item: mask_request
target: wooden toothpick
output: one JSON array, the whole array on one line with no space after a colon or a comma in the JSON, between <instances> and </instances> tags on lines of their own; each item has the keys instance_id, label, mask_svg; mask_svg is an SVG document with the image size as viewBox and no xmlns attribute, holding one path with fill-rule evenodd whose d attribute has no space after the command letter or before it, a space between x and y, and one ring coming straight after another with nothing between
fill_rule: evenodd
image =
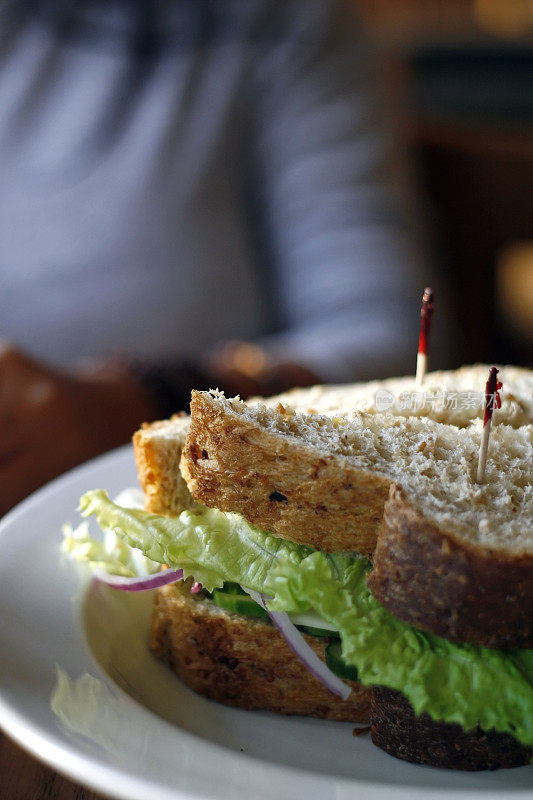
<instances>
[{"instance_id":1,"label":"wooden toothpick","mask_svg":"<svg viewBox=\"0 0 533 800\"><path fill-rule=\"evenodd\" d=\"M427 354L430 328L433 311L433 305L434 297L432 289L428 287L424 292L422 301L419 340L417 357L416 382L418 385L422 385L427 369L428 359Z\"/></svg>"},{"instance_id":2,"label":"wooden toothpick","mask_svg":"<svg viewBox=\"0 0 533 800\"><path fill-rule=\"evenodd\" d=\"M485 397L485 407L483 428L480 449L477 474L477 483L484 483L488 447L491 424L494 408L501 409L501 399L498 391L502 389L502 383L496 379L499 371L496 367L491 367L488 380L486 384Z\"/></svg>"}]
</instances>

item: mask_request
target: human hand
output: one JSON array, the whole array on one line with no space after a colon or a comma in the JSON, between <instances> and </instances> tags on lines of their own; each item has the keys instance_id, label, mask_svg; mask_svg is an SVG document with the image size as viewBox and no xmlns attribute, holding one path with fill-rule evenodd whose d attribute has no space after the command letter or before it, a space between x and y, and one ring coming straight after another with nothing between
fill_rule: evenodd
<instances>
[{"instance_id":1,"label":"human hand","mask_svg":"<svg viewBox=\"0 0 533 800\"><path fill-rule=\"evenodd\" d=\"M68 372L53 369L31 358L7 342L0 340L0 515L44 483L82 462L128 441L141 422L152 418L154 411L138 382L123 368L117 365Z\"/></svg>"}]
</instances>

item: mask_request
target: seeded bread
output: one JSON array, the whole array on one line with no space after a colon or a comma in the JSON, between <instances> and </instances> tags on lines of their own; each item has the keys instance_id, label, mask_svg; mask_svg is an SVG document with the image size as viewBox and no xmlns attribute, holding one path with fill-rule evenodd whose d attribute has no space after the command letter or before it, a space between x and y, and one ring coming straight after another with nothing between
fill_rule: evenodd
<instances>
[{"instance_id":1,"label":"seeded bread","mask_svg":"<svg viewBox=\"0 0 533 800\"><path fill-rule=\"evenodd\" d=\"M495 420L492 431L486 482L481 488L474 481L480 432L479 421L464 430L428 421L371 414L324 420L317 413L303 419L289 408L281 410L245 407L242 403L206 394L195 396L193 421L196 431L188 455L190 485L200 501L227 510L239 511L255 524L292 539L326 550L356 550L374 556L374 569L368 581L377 599L399 618L453 640L468 641L494 647L531 646L533 631L531 525L532 515L531 466L533 462L530 425L514 429ZM183 417L149 426L135 436L139 471L150 511L167 514L177 513L192 500L177 468L189 420ZM348 456L357 450L356 464Z\"/></svg>"},{"instance_id":2,"label":"seeded bread","mask_svg":"<svg viewBox=\"0 0 533 800\"><path fill-rule=\"evenodd\" d=\"M324 415L337 419L355 410L376 413L379 405L395 415L426 417L439 421L464 427L481 416L484 399L484 387L489 368L486 364L459 368L459 370L428 373L423 386L418 386L413 376L373 382L334 386L317 386L307 389L296 389L273 398L257 398L250 400L250 404L264 403L268 407ZM144 425L133 438L140 482L145 490L146 508L153 512L173 516L193 502L186 485L177 468L189 423L189 416L180 413L167 420ZM533 371L517 367L503 366L499 377L503 380L502 407L495 416L494 424L508 424L514 427L533 422Z\"/></svg>"},{"instance_id":3,"label":"seeded bread","mask_svg":"<svg viewBox=\"0 0 533 800\"><path fill-rule=\"evenodd\" d=\"M177 516L182 510L192 507L195 503L181 474L179 464L189 425L189 416L183 413L174 415L168 420L146 423L132 436L138 477L144 492L145 508L153 513L168 516Z\"/></svg>"},{"instance_id":4,"label":"seeded bread","mask_svg":"<svg viewBox=\"0 0 533 800\"><path fill-rule=\"evenodd\" d=\"M468 642L498 649L533 647L533 554L524 537L519 549L512 547L510 540L506 549L502 549L502 541L494 537L495 548L465 537L459 538L446 529L430 522L408 501L400 487L393 485L385 507L383 524L374 556L374 566L368 577L368 584L375 598L395 616L415 626L456 642Z\"/></svg>"},{"instance_id":5,"label":"seeded bread","mask_svg":"<svg viewBox=\"0 0 533 800\"><path fill-rule=\"evenodd\" d=\"M313 413L336 417L348 414L355 410L371 413L387 412L399 416L427 417L436 421L465 428L474 420L483 417L485 398L484 393L490 367L484 363L471 366L464 366L457 370L432 372L427 374L422 385L418 385L414 376L405 377L345 385L319 386L303 389L295 389L271 398L253 398L250 403L263 403L267 406L274 408L280 403L302 413ZM533 422L533 370L511 366L500 366L498 378L503 382L502 406L495 418L495 424L506 424L516 428Z\"/></svg>"},{"instance_id":6,"label":"seeded bread","mask_svg":"<svg viewBox=\"0 0 533 800\"><path fill-rule=\"evenodd\" d=\"M478 728L466 733L458 724L437 722L426 714L415 715L411 705L401 693L390 689L375 687L372 693L370 720L372 741L379 747L397 758L411 762L468 771L489 770L527 765L533 757L532 749L521 744L510 735L493 731L486 732Z\"/></svg>"},{"instance_id":7,"label":"seeded bread","mask_svg":"<svg viewBox=\"0 0 533 800\"><path fill-rule=\"evenodd\" d=\"M530 482L533 459L533 425L516 428L501 424L493 426L485 484L474 482L481 434L481 422L463 428L414 417L405 418L356 412L337 420L321 415L304 415L260 405L250 406L216 392L193 393L191 404L191 423L181 462L182 472L195 499L209 506L241 513L248 521L287 538L327 551L355 551L374 556L375 574L369 580L376 597L395 615L410 622L415 612L417 625L450 638L495 646L533 646L533 630L530 623L512 631L502 613L497 620L484 619L467 597L494 595L501 609L512 606L522 621L533 617L533 489ZM470 588L458 594L456 581L446 589L453 564L469 566L461 578ZM397 563L411 565L398 582L396 560L386 555L400 552L400 541L406 553ZM494 583L494 573L499 571L505 580ZM418 609L421 604L429 610L423 619ZM442 612L450 607L450 617L442 618ZM383 545L376 550L379 535L383 536Z\"/></svg>"},{"instance_id":8,"label":"seeded bread","mask_svg":"<svg viewBox=\"0 0 533 800\"><path fill-rule=\"evenodd\" d=\"M249 522L294 541L327 551L355 550L367 554L373 553L385 503L389 490L389 481L369 469L351 465L341 455L331 451L327 441L319 438L311 443L303 427L306 417L282 414L261 406L249 407L237 400L228 400L218 393L193 393L191 404L191 422L181 461L182 473L193 497L205 505L242 514ZM322 417L325 426L317 428L319 435L331 433L338 438L334 423Z\"/></svg>"},{"instance_id":9,"label":"seeded bread","mask_svg":"<svg viewBox=\"0 0 533 800\"><path fill-rule=\"evenodd\" d=\"M358 722L368 722L371 690L348 680L353 692L346 701L334 696L304 667L275 628L266 621L252 619L220 609L213 602L190 594L190 581L161 588L157 591L152 619L150 646L155 655L169 663L183 682L199 694L226 704L247 709L261 709L283 714L303 715L325 719ZM322 659L329 639L305 636L306 641Z\"/></svg>"}]
</instances>

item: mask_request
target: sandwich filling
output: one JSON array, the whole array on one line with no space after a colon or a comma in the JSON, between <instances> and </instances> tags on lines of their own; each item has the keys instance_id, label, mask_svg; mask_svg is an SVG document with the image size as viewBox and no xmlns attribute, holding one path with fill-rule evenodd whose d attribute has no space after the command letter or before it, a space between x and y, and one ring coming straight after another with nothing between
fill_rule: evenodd
<instances>
[{"instance_id":1,"label":"sandwich filling","mask_svg":"<svg viewBox=\"0 0 533 800\"><path fill-rule=\"evenodd\" d=\"M425 712L435 720L458 723L466 732L478 728L508 733L525 745L533 746L533 650L495 650L469 644L456 644L412 627L391 615L375 600L367 586L366 576L371 567L369 560L353 553L330 554L286 540L251 525L241 516L201 506L181 512L180 517L170 518L113 503L102 489L85 493L80 502L81 513L86 517L94 515L101 528L118 537L115 557L104 556L102 547L87 535L67 540L67 549L91 564L125 575L137 572L129 548L145 557L144 572L159 570L163 563L194 579L221 607L233 593L232 610L243 614L242 602L248 603L238 586L267 597L268 612L285 612L302 625L314 621L315 635L324 635L333 630L327 665L338 674L366 685L383 686L403 692L418 715Z\"/></svg>"}]
</instances>

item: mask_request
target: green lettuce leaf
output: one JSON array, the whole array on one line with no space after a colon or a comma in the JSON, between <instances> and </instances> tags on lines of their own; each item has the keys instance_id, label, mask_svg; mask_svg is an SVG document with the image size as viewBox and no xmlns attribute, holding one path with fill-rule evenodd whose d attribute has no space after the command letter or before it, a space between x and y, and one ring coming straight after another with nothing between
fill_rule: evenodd
<instances>
[{"instance_id":1,"label":"green lettuce leaf","mask_svg":"<svg viewBox=\"0 0 533 800\"><path fill-rule=\"evenodd\" d=\"M164 518L141 510L120 508L111 502L103 491L94 491L82 496L80 507L84 515L94 514L102 528L114 530L118 536L153 560L182 568L187 576L193 576L209 590L221 586L224 581L233 581L270 595L272 609L292 613L314 610L340 632L344 660L357 668L361 682L367 685L380 685L399 690L408 698L417 713L427 712L433 719L459 723L466 731L476 727L510 733L526 745L533 745L533 650L499 651L471 645L459 645L413 628L390 615L373 597L367 587L365 576L370 566L367 560L355 555L329 555L279 538L251 526L239 515L203 508L183 512L178 518Z\"/></svg>"},{"instance_id":2,"label":"green lettuce leaf","mask_svg":"<svg viewBox=\"0 0 533 800\"><path fill-rule=\"evenodd\" d=\"M74 529L70 524L65 524L62 529L63 537L62 550L77 561L87 564L92 569L101 569L111 574L115 574L127 577L133 577L136 573L133 563L132 550L125 542L118 540L111 546L105 541L96 540L90 536L88 524L82 523Z\"/></svg>"},{"instance_id":3,"label":"green lettuce leaf","mask_svg":"<svg viewBox=\"0 0 533 800\"><path fill-rule=\"evenodd\" d=\"M525 744L533 745L533 650L500 651L467 644L456 644L414 628L389 614L373 597L364 581L365 565L359 561L343 566L343 559L327 558L321 553L315 552L301 562L297 571L278 565L273 606L279 610L292 609L296 597L303 605L309 604L322 616L337 627L341 637L343 658L347 663L357 667L359 680L366 685L380 685L399 690L408 698L416 713L427 712L433 719L459 723L467 731L479 726L486 731L493 729L511 734ZM339 569L334 575L330 562L336 562Z\"/></svg>"},{"instance_id":4,"label":"green lettuce leaf","mask_svg":"<svg viewBox=\"0 0 533 800\"><path fill-rule=\"evenodd\" d=\"M249 525L241 516L203 507L182 512L178 518L161 517L139 509L125 509L114 504L102 489L84 494L80 501L80 510L85 517L94 514L101 528L112 530L132 547L139 548L149 559L183 569L185 577L193 577L209 591L221 587L224 581L232 581L260 591L268 592L271 572L277 561L295 566L314 550L273 536ZM293 610L306 610L308 606Z\"/></svg>"}]
</instances>

